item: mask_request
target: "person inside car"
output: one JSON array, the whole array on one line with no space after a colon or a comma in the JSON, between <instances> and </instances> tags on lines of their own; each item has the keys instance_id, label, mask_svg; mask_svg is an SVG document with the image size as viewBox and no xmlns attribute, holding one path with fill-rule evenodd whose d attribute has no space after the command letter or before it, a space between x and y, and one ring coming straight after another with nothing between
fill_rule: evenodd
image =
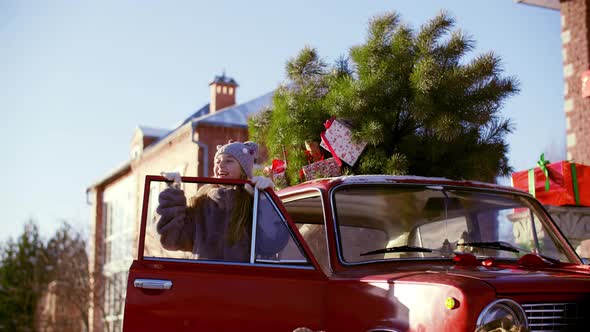
<instances>
[{"instance_id":1,"label":"person inside car","mask_svg":"<svg viewBox=\"0 0 590 332\"><path fill-rule=\"evenodd\" d=\"M199 189L196 195L190 198L187 206L184 190L171 186L160 193L157 211L161 216L157 224L161 245L168 250L190 251L200 259L247 262L250 257L253 199L253 188L249 185L231 185L209 184ZM258 145L253 142L231 142L217 148L214 167L214 177L222 179L249 179L259 189L265 189L274 185L270 179L262 176L252 177L252 171L258 150ZM266 204L260 204L256 240L256 253L258 257L266 258L273 257L286 245L289 235L286 227L266 200Z\"/></svg>"}]
</instances>

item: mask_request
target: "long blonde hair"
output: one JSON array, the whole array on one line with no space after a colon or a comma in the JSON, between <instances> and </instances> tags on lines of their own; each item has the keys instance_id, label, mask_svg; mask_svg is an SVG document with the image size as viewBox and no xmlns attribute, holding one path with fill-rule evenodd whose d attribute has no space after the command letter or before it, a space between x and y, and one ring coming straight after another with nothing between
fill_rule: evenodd
<instances>
[{"instance_id":1,"label":"long blonde hair","mask_svg":"<svg viewBox=\"0 0 590 332\"><path fill-rule=\"evenodd\" d=\"M227 238L232 246L241 239L243 235L248 233L248 228L251 228L252 222L252 213L253 199L252 195L245 190L244 186L237 186L236 190L234 208L232 212L229 234L227 234Z\"/></svg>"},{"instance_id":2,"label":"long blonde hair","mask_svg":"<svg viewBox=\"0 0 590 332\"><path fill-rule=\"evenodd\" d=\"M235 185L235 190L234 201L228 234L226 234L226 239L232 247L236 243L246 234L248 229L252 224L252 214L253 198L251 194L246 191L243 185ZM191 197L188 207L192 209L196 208L207 195L210 190L214 188L218 188L218 185L208 184L200 188L195 196ZM240 179L244 180L248 178L242 169Z\"/></svg>"}]
</instances>

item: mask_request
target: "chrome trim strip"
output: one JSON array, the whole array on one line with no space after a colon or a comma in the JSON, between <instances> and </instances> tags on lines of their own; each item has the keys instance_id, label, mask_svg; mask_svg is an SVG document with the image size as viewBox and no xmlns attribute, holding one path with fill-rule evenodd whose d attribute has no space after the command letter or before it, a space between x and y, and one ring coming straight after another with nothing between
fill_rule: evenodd
<instances>
[{"instance_id":1,"label":"chrome trim strip","mask_svg":"<svg viewBox=\"0 0 590 332\"><path fill-rule=\"evenodd\" d=\"M521 304L527 314L528 325L531 331L560 331L564 328L569 329L580 329L584 320L584 313L577 303L567 302L569 303L533 303Z\"/></svg>"},{"instance_id":2,"label":"chrome trim strip","mask_svg":"<svg viewBox=\"0 0 590 332\"><path fill-rule=\"evenodd\" d=\"M283 264L277 263L273 264L265 263L262 264L258 263L251 264L247 262L215 261L208 260L190 259L167 258L159 257L154 257L148 256L143 259L149 261L161 261L177 263L201 264L218 265L244 266L253 267L267 267L288 269L311 270L315 270L314 266L289 265L284 263Z\"/></svg>"},{"instance_id":3,"label":"chrome trim strip","mask_svg":"<svg viewBox=\"0 0 590 332\"><path fill-rule=\"evenodd\" d=\"M303 260L293 259L283 260L283 259L276 261L278 260L259 259L257 259L256 262L264 263L268 263L285 264L307 264L308 262L307 260Z\"/></svg>"},{"instance_id":4,"label":"chrome trim strip","mask_svg":"<svg viewBox=\"0 0 590 332\"><path fill-rule=\"evenodd\" d=\"M523 307L529 307L538 306L536 307L543 306L561 306L572 305L576 306L578 304L573 302L572 302L569 302L565 303L530 303L522 304Z\"/></svg>"},{"instance_id":5,"label":"chrome trim strip","mask_svg":"<svg viewBox=\"0 0 590 332\"><path fill-rule=\"evenodd\" d=\"M315 197L318 195L313 191L318 191L319 193L320 198L321 196L321 189L316 187L311 187L313 188L306 188L303 190L298 190L284 195L289 197L282 197L277 195L281 200L281 202L286 203L296 200Z\"/></svg>"},{"instance_id":6,"label":"chrome trim strip","mask_svg":"<svg viewBox=\"0 0 590 332\"><path fill-rule=\"evenodd\" d=\"M135 279L134 282L134 287L136 288L151 289L163 290L167 290L171 289L172 285L172 281L168 280L152 279Z\"/></svg>"},{"instance_id":7,"label":"chrome trim strip","mask_svg":"<svg viewBox=\"0 0 590 332\"><path fill-rule=\"evenodd\" d=\"M569 326L569 324L563 323L529 323L529 328L533 327L546 326ZM546 317L546 319L559 319L562 317Z\"/></svg>"},{"instance_id":8,"label":"chrome trim strip","mask_svg":"<svg viewBox=\"0 0 590 332\"><path fill-rule=\"evenodd\" d=\"M255 186L253 187L254 191L254 199L253 197L254 202L253 209L252 218L251 245L250 249L251 253L250 254L250 264L254 264L255 263L256 255L255 249L257 248L255 247L256 241L256 237L258 209L259 190Z\"/></svg>"}]
</instances>

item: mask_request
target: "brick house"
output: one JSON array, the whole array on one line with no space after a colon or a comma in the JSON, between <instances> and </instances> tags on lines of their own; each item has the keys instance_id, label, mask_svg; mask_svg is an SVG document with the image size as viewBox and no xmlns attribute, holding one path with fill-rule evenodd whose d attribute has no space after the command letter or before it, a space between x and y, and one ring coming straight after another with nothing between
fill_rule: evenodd
<instances>
[{"instance_id":1,"label":"brick house","mask_svg":"<svg viewBox=\"0 0 590 332\"><path fill-rule=\"evenodd\" d=\"M273 91L249 101L236 106L236 90L239 84L225 75L215 77L210 84L210 102L184 120L179 126L172 130L142 127L136 129L130 144L130 158L87 189L88 199L91 205L91 230L89 262L93 288L92 303L89 314L91 331L104 331L107 323L110 331L121 331L128 269L137 252L137 236L145 175L156 175L163 171L177 171L186 176L208 176L212 173L214 156L217 145L227 143L228 139L243 140L248 139L247 118L253 114L270 105Z\"/></svg>"}]
</instances>

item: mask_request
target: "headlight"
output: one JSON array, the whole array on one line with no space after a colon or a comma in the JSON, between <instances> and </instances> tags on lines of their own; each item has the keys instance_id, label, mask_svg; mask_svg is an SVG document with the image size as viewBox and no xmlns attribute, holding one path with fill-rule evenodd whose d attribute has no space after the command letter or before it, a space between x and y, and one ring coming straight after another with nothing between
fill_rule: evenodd
<instances>
[{"instance_id":1,"label":"headlight","mask_svg":"<svg viewBox=\"0 0 590 332\"><path fill-rule=\"evenodd\" d=\"M514 327L521 328L521 327L528 328L528 325L525 313L521 306L514 301L507 299L500 299L492 302L483 309L479 316L477 321L476 332L491 331L499 328L503 328L509 330Z\"/></svg>"}]
</instances>

